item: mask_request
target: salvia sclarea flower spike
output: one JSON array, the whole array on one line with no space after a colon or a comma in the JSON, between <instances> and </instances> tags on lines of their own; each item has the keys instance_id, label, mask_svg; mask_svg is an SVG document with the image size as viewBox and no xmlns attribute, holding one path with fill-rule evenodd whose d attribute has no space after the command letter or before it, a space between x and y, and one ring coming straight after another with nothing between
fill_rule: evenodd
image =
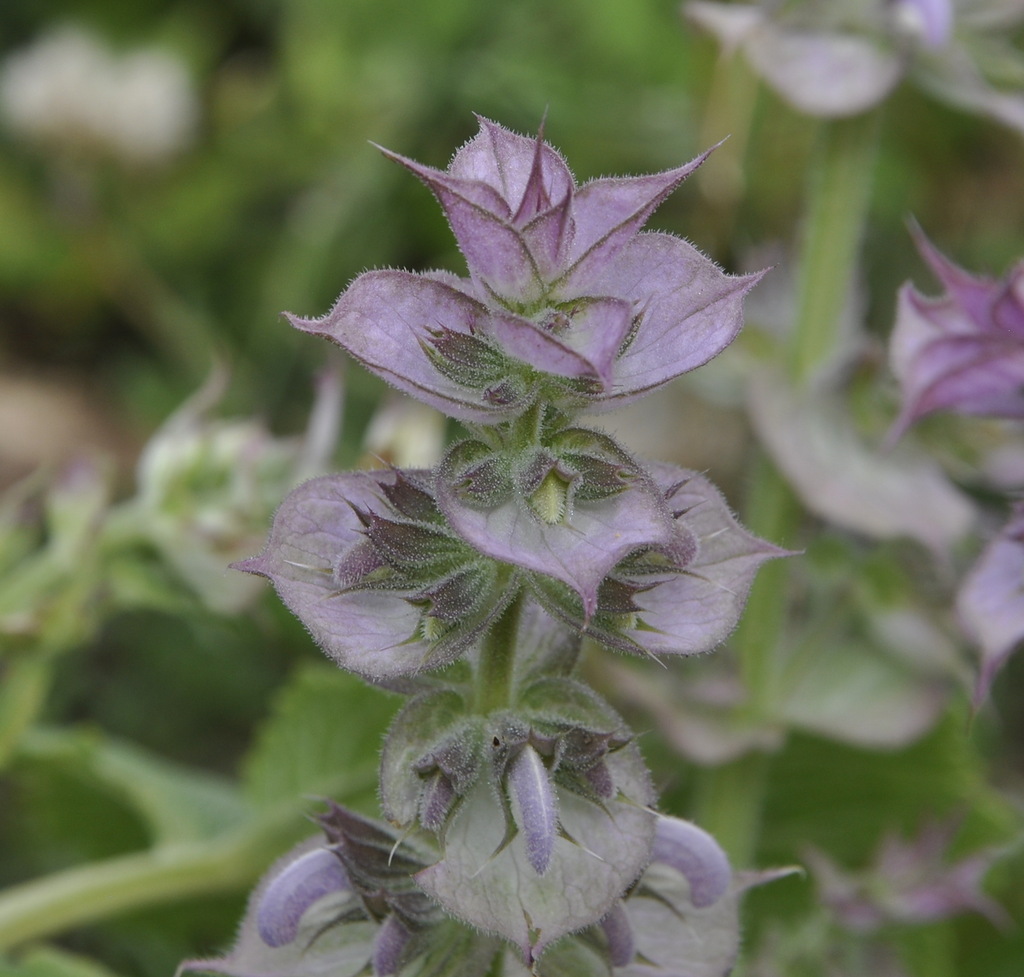
<instances>
[{"instance_id":1,"label":"salvia sclarea flower spike","mask_svg":"<svg viewBox=\"0 0 1024 977\"><path fill-rule=\"evenodd\" d=\"M742 326L741 300L761 275L729 276L680 237L640 230L657 206L705 160L707 153L676 169L648 176L594 179L579 188L561 156L539 136L530 140L481 117L479 133L457 152L447 170L433 169L385 150L429 186L443 207L468 266L468 279L445 272L370 271L357 278L323 319L288 318L297 328L333 340L373 372L407 393L456 418L486 425L522 414L539 399L567 410L596 410L626 403L709 360L728 345Z\"/></svg>"},{"instance_id":2,"label":"salvia sclarea flower spike","mask_svg":"<svg viewBox=\"0 0 1024 977\"><path fill-rule=\"evenodd\" d=\"M268 578L328 655L343 668L410 696L388 731L381 759L381 805L389 826L335 808L322 821L329 842L299 848L257 889L235 951L214 969L233 975L395 974L480 977L498 953L507 954L503 972L575 977L585 973L674 974L681 958L709 977L727 972L738 941L735 906L739 890L719 848L697 828L658 818L650 777L631 733L614 710L572 674L584 633L616 651L652 656L707 652L734 628L757 567L784 552L744 531L710 481L675 465L642 463L608 435L579 425L577 414L630 401L716 356L740 328L742 298L759 276L729 277L678 237L640 231L652 211L702 160L653 176L595 180L580 187L553 148L480 119L480 131L442 172L393 155L431 188L447 213L469 268L469 277L378 270L358 277L323 320L291 319L298 328L330 338L394 385L462 421L469 430L433 470L391 470L320 476L295 489L279 507L264 552L235 566ZM685 924L666 943L664 912Z\"/></svg>"}]
</instances>

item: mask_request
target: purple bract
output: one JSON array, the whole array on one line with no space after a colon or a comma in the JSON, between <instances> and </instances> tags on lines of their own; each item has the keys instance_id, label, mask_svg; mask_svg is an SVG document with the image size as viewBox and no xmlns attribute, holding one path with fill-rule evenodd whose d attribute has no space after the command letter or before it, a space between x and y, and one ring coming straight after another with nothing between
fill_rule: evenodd
<instances>
[{"instance_id":1,"label":"purple bract","mask_svg":"<svg viewBox=\"0 0 1024 977\"><path fill-rule=\"evenodd\" d=\"M323 319L288 318L297 328L331 339L383 379L449 415L470 422L492 424L515 417L540 397L565 409L600 409L625 403L708 361L730 343L740 329L742 298L761 275L728 276L684 240L664 233L639 233L655 208L706 159L707 153L676 169L648 176L596 179L579 187L559 154L542 140L518 135L482 118L478 135L458 151L447 171L438 170L388 152L432 189L445 211L468 265L469 279L442 272L371 271L357 278Z\"/></svg>"}]
</instances>

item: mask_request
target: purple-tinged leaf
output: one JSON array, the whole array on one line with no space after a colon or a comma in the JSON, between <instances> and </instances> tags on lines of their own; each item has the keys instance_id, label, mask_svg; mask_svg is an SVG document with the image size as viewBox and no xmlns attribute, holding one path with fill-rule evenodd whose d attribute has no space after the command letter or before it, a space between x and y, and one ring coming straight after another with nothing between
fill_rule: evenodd
<instances>
[{"instance_id":1,"label":"purple-tinged leaf","mask_svg":"<svg viewBox=\"0 0 1024 977\"><path fill-rule=\"evenodd\" d=\"M438 329L469 336L490 334L491 311L475 298L452 285L449 276L445 280L399 271L370 271L356 278L327 315L315 320L288 315L289 322L300 330L329 339L346 350L372 372L407 393L453 417L479 423L495 423L516 414L516 405L498 404L484 397L480 391L456 382L440 370L427 352Z\"/></svg>"},{"instance_id":2,"label":"purple-tinged leaf","mask_svg":"<svg viewBox=\"0 0 1024 977\"><path fill-rule=\"evenodd\" d=\"M627 301L610 298L582 300L568 313L558 311L546 314L539 321L508 315L496 314L487 325L488 331L507 353L541 372L569 378L592 377L600 380L604 389L612 383L612 364L621 344L629 332L632 318L632 305Z\"/></svg>"},{"instance_id":3,"label":"purple-tinged leaf","mask_svg":"<svg viewBox=\"0 0 1024 977\"><path fill-rule=\"evenodd\" d=\"M746 41L745 52L753 68L773 89L798 110L814 116L837 117L857 115L884 100L899 82L905 72L905 63L902 58L853 33L799 32L765 25Z\"/></svg>"},{"instance_id":4,"label":"purple-tinged leaf","mask_svg":"<svg viewBox=\"0 0 1024 977\"><path fill-rule=\"evenodd\" d=\"M622 903L616 902L609 913L600 921L600 927L608 941L609 960L614 967L624 967L632 961L635 955L636 949L634 936L628 915Z\"/></svg>"},{"instance_id":5,"label":"purple-tinged leaf","mask_svg":"<svg viewBox=\"0 0 1024 977\"><path fill-rule=\"evenodd\" d=\"M795 391L783 378L764 375L751 384L750 417L767 451L810 510L839 526L879 539L907 537L917 540L941 557L947 556L951 546L968 534L975 517L974 507L965 494L954 487L934 459L909 447L887 454L867 444L850 422L849 413L837 400L813 391Z\"/></svg>"},{"instance_id":6,"label":"purple-tinged leaf","mask_svg":"<svg viewBox=\"0 0 1024 977\"><path fill-rule=\"evenodd\" d=\"M666 234L642 233L629 242L593 281L571 277L564 287L566 295L586 294L588 287L600 287L602 292L630 301L638 321L614 364L611 388L593 398L593 408L599 410L624 405L714 358L732 342L742 327L742 305L745 294L761 279L763 273L741 276L728 276L687 242Z\"/></svg>"},{"instance_id":7,"label":"purple-tinged leaf","mask_svg":"<svg viewBox=\"0 0 1024 977\"><path fill-rule=\"evenodd\" d=\"M445 664L461 654L485 625L483 621L451 641L432 642L420 637L422 611L397 593L370 589L348 589L349 581L339 578L339 567L350 571L349 556L365 543L365 526L356 511L383 508L381 483L394 483L394 473L354 473L317 478L304 484L290 494L278 509L264 553L235 565L239 569L270 578L284 603L299 617L328 656L343 667L374 681L386 681Z\"/></svg>"},{"instance_id":8,"label":"purple-tinged leaf","mask_svg":"<svg viewBox=\"0 0 1024 977\"><path fill-rule=\"evenodd\" d=\"M627 561L608 571L634 585L630 599L637 609L625 615L618 606L604 614L599 597L593 613L585 616L583 607L565 603L551 588L536 580L533 585L539 600L555 615L578 626L597 641L618 650L645 655L685 655L706 652L725 639L737 623L756 571L766 561L789 553L754 536L738 524L718 490L703 475L658 462L648 468L651 476L674 516L676 532L688 543L689 556L681 563L668 559L662 571L654 563L649 572L638 573L644 562ZM614 498L628 497L628 491Z\"/></svg>"},{"instance_id":9,"label":"purple-tinged leaf","mask_svg":"<svg viewBox=\"0 0 1024 977\"><path fill-rule=\"evenodd\" d=\"M915 235L919 248L948 293L937 299L925 298L907 283L900 291L896 322L891 339L889 360L903 392L904 405L889 437L895 441L913 422L937 410L1019 419L1024 417L1024 263L1020 264L1002 281L971 276L948 261L917 231Z\"/></svg>"},{"instance_id":10,"label":"purple-tinged leaf","mask_svg":"<svg viewBox=\"0 0 1024 977\"><path fill-rule=\"evenodd\" d=\"M716 36L727 51L740 50L754 70L775 92L797 109L814 116L837 117L856 115L883 100L900 81L906 68L906 59L886 49L892 45L865 35L862 30L844 30L815 21L820 5L807 5L797 10L788 7L776 20L767 6L691 1L684 6L687 17ZM885 30L884 19L879 17L878 32Z\"/></svg>"},{"instance_id":11,"label":"purple-tinged leaf","mask_svg":"<svg viewBox=\"0 0 1024 977\"><path fill-rule=\"evenodd\" d=\"M685 165L660 173L636 177L596 179L586 184L577 191L573 203L575 234L569 258L571 265L564 276L571 282L600 281L625 244L634 238L658 206L693 172L705 161L713 150L708 150ZM606 290L597 294L609 294Z\"/></svg>"},{"instance_id":12,"label":"purple-tinged leaf","mask_svg":"<svg viewBox=\"0 0 1024 977\"><path fill-rule=\"evenodd\" d=\"M554 846L558 824L558 816L554 790L545 764L535 749L526 743L508 767L508 789L514 821L525 839L527 859L538 875L543 875L549 865Z\"/></svg>"},{"instance_id":13,"label":"purple-tinged leaf","mask_svg":"<svg viewBox=\"0 0 1024 977\"><path fill-rule=\"evenodd\" d=\"M727 891L733 875L727 856L712 836L692 823L680 819L663 816L658 819L652 853L652 860L669 866L679 872L686 878L690 888L690 900L696 908L704 908L718 901Z\"/></svg>"},{"instance_id":14,"label":"purple-tinged leaf","mask_svg":"<svg viewBox=\"0 0 1024 977\"><path fill-rule=\"evenodd\" d=\"M528 221L542 208L544 197L549 201L559 201L575 188L572 175L560 154L547 143L540 142L538 165L538 139L522 136L478 115L479 133L456 153L449 169L452 176L481 182L493 188L508 205L509 215L516 214L520 220ZM528 194L530 182L541 183Z\"/></svg>"},{"instance_id":15,"label":"purple-tinged leaf","mask_svg":"<svg viewBox=\"0 0 1024 977\"><path fill-rule=\"evenodd\" d=\"M986 697L997 672L1024 638L1024 503L1018 503L1010 520L987 546L964 580L957 598L957 611L964 629L981 651L981 666L975 687L973 699L975 708L979 707Z\"/></svg>"},{"instance_id":16,"label":"purple-tinged leaf","mask_svg":"<svg viewBox=\"0 0 1024 977\"><path fill-rule=\"evenodd\" d=\"M279 947L292 942L296 938L302 916L311 905L325 896L335 892L342 892L350 889L346 874L338 857L326 848L317 848L307 852L288 864L280 873L273 877L262 893L257 905L257 932L269 947Z\"/></svg>"},{"instance_id":17,"label":"purple-tinged leaf","mask_svg":"<svg viewBox=\"0 0 1024 977\"><path fill-rule=\"evenodd\" d=\"M390 977L398 972L405 952L412 938L411 932L397 916L391 914L384 921L377 933L373 943L372 962L374 977Z\"/></svg>"},{"instance_id":18,"label":"purple-tinged leaf","mask_svg":"<svg viewBox=\"0 0 1024 977\"><path fill-rule=\"evenodd\" d=\"M513 297L521 301L536 301L543 294L543 286L537 266L522 236L507 215L508 204L490 187L477 181L461 179L382 149L385 154L410 170L432 191L445 211L472 276L498 295Z\"/></svg>"},{"instance_id":19,"label":"purple-tinged leaf","mask_svg":"<svg viewBox=\"0 0 1024 977\"><path fill-rule=\"evenodd\" d=\"M459 494L461 473L452 467L452 452L439 468L437 501L452 527L473 547L496 560L551 576L572 588L579 596L587 619L596 610L598 589L605 576L627 554L641 547L673 546L677 543L672 519L661 493L645 478L639 477L616 495L597 501L577 504L561 523L545 523L518 497L488 509L466 503Z\"/></svg>"}]
</instances>

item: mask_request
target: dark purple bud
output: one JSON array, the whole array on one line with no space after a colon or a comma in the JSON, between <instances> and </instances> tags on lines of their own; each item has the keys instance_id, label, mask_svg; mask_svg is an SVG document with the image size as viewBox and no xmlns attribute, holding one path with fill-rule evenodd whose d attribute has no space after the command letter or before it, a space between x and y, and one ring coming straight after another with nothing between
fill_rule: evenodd
<instances>
[{"instance_id":1,"label":"dark purple bud","mask_svg":"<svg viewBox=\"0 0 1024 977\"><path fill-rule=\"evenodd\" d=\"M459 793L466 791L475 783L479 766L478 740L476 727L468 724L454 734L448 737L438 746L426 753L413 764L413 768L416 772L426 774L438 769L445 774Z\"/></svg>"},{"instance_id":2,"label":"dark purple bud","mask_svg":"<svg viewBox=\"0 0 1024 977\"><path fill-rule=\"evenodd\" d=\"M517 377L506 377L499 382L486 387L483 391L483 398L485 402L496 407L511 407L526 400L527 389L525 383Z\"/></svg>"},{"instance_id":3,"label":"dark purple bud","mask_svg":"<svg viewBox=\"0 0 1024 977\"><path fill-rule=\"evenodd\" d=\"M503 460L497 456L491 448L481 441L462 441L452 447L441 464L460 502L476 507L489 507L501 504L512 496L512 484L506 472Z\"/></svg>"},{"instance_id":4,"label":"dark purple bud","mask_svg":"<svg viewBox=\"0 0 1024 977\"><path fill-rule=\"evenodd\" d=\"M443 522L443 517L438 509L428 484L421 481L419 477L411 473L395 469L393 483L383 482L380 490L396 512L414 522L430 522L439 523Z\"/></svg>"},{"instance_id":5,"label":"dark purple bud","mask_svg":"<svg viewBox=\"0 0 1024 977\"><path fill-rule=\"evenodd\" d=\"M374 977L390 977L399 971L404 952L410 941L412 935L409 930L397 916L393 914L387 917L378 931L373 943L372 962Z\"/></svg>"},{"instance_id":6,"label":"dark purple bud","mask_svg":"<svg viewBox=\"0 0 1024 977\"><path fill-rule=\"evenodd\" d=\"M566 732L559 740L557 757L559 764L574 770L587 770L606 756L609 751L609 746L614 736L614 732L594 730L580 727L574 727Z\"/></svg>"},{"instance_id":7,"label":"dark purple bud","mask_svg":"<svg viewBox=\"0 0 1024 977\"><path fill-rule=\"evenodd\" d=\"M334 569L334 575L340 591L369 584L370 578L389 565L379 549L368 539L354 545L340 557Z\"/></svg>"},{"instance_id":8,"label":"dark purple bud","mask_svg":"<svg viewBox=\"0 0 1024 977\"><path fill-rule=\"evenodd\" d=\"M614 967L625 967L634 959L636 948L633 930L627 913L621 901L615 903L611 910L600 922L600 926L608 941L609 959Z\"/></svg>"},{"instance_id":9,"label":"dark purple bud","mask_svg":"<svg viewBox=\"0 0 1024 977\"><path fill-rule=\"evenodd\" d=\"M549 450L542 448L533 452L525 462L521 464L515 478L516 488L520 495L527 498L534 494L548 475L558 467L558 458Z\"/></svg>"},{"instance_id":10,"label":"dark purple bud","mask_svg":"<svg viewBox=\"0 0 1024 977\"><path fill-rule=\"evenodd\" d=\"M489 566L472 566L458 570L439 582L428 587L409 598L413 602L425 602L428 606L427 615L446 624L454 624L469 617L479 609L482 603L492 596L492 586L494 582L494 573Z\"/></svg>"},{"instance_id":11,"label":"dark purple bud","mask_svg":"<svg viewBox=\"0 0 1024 977\"><path fill-rule=\"evenodd\" d=\"M605 800L611 799L617 792L610 770L605 762L598 762L586 769L583 775L587 784L597 796Z\"/></svg>"},{"instance_id":12,"label":"dark purple bud","mask_svg":"<svg viewBox=\"0 0 1024 977\"><path fill-rule=\"evenodd\" d=\"M439 372L455 382L474 389L484 388L497 382L510 372L513 362L493 343L478 336L441 327L431 333L425 341L425 351Z\"/></svg>"},{"instance_id":13,"label":"dark purple bud","mask_svg":"<svg viewBox=\"0 0 1024 977\"><path fill-rule=\"evenodd\" d=\"M525 838L528 861L539 876L543 875L549 864L553 852L558 826L558 818L554 791L547 770L541 757L529 744L522 747L509 766L508 773L509 798L515 823Z\"/></svg>"},{"instance_id":14,"label":"dark purple bud","mask_svg":"<svg viewBox=\"0 0 1024 977\"><path fill-rule=\"evenodd\" d=\"M352 886L363 893L375 893L387 889L394 883L404 884L410 875L423 866L415 851L401 841L401 836L381 824L331 802L329 812L316 818L341 860Z\"/></svg>"},{"instance_id":15,"label":"dark purple bud","mask_svg":"<svg viewBox=\"0 0 1024 977\"><path fill-rule=\"evenodd\" d=\"M452 782L446 774L438 769L426 779L420 798L418 816L421 825L428 830L436 833L440 832L447 820L458 797Z\"/></svg>"},{"instance_id":16,"label":"dark purple bud","mask_svg":"<svg viewBox=\"0 0 1024 977\"><path fill-rule=\"evenodd\" d=\"M445 531L431 526L394 520L369 512L366 533L367 537L386 561L397 568L408 569L441 566L465 553L465 546Z\"/></svg>"},{"instance_id":17,"label":"dark purple bud","mask_svg":"<svg viewBox=\"0 0 1024 977\"><path fill-rule=\"evenodd\" d=\"M692 823L672 817L662 817L658 819L652 853L652 860L665 864L681 873L689 882L691 902L698 908L709 906L718 901L727 891L733 874L727 856L712 836Z\"/></svg>"},{"instance_id":18,"label":"dark purple bud","mask_svg":"<svg viewBox=\"0 0 1024 977\"><path fill-rule=\"evenodd\" d=\"M260 937L270 947L281 947L293 941L297 935L301 918L307 909L321 898L333 892L342 891L350 888L347 876L341 862L335 854L326 848L317 848L303 854L288 865L270 881L260 896L257 912L257 926Z\"/></svg>"}]
</instances>

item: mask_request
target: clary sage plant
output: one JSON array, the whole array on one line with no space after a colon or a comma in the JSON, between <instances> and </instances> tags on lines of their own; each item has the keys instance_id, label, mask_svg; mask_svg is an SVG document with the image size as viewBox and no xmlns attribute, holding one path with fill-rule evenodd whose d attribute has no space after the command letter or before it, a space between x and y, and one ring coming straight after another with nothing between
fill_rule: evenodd
<instances>
[{"instance_id":1,"label":"clary sage plant","mask_svg":"<svg viewBox=\"0 0 1024 977\"><path fill-rule=\"evenodd\" d=\"M323 833L285 856L255 889L235 949L225 959L189 961L185 968L237 975L449 975L726 974L738 949L736 905L741 890L766 876L735 876L715 839L694 824L658 814L652 783L630 729L574 670L584 635L611 650L653 659L711 651L734 628L757 567L783 551L743 530L714 486L699 473L640 458L580 417L631 402L718 355L741 329L743 297L761 276L729 276L680 237L640 230L655 209L707 156L654 176L597 179L580 186L554 148L481 118L479 131L443 172L387 152L426 184L442 205L469 268L467 279L445 272L370 271L357 278L322 319L290 318L297 329L332 340L379 377L463 423L468 431L433 470L368 471L318 477L300 486L281 504L264 552L235 566L268 579L329 657L343 668L408 697L387 734L380 765L380 801L386 821L374 821L332 804L318 819Z\"/></svg>"}]
</instances>

